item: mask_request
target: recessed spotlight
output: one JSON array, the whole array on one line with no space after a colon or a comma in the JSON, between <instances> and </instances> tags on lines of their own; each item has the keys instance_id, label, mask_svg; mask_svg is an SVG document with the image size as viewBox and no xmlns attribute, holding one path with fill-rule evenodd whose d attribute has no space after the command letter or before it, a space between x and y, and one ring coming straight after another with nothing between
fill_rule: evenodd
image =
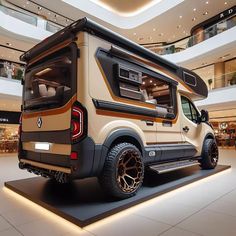
<instances>
[{"instance_id":1,"label":"recessed spotlight","mask_svg":"<svg viewBox=\"0 0 236 236\"><path fill-rule=\"evenodd\" d=\"M209 2L207 1L204 3L209 4Z\"/></svg>"},{"instance_id":2,"label":"recessed spotlight","mask_svg":"<svg viewBox=\"0 0 236 236\"><path fill-rule=\"evenodd\" d=\"M156 84L155 82L154 86L158 85Z\"/></svg>"},{"instance_id":3,"label":"recessed spotlight","mask_svg":"<svg viewBox=\"0 0 236 236\"><path fill-rule=\"evenodd\" d=\"M193 11L196 11L198 9L194 8Z\"/></svg>"},{"instance_id":4,"label":"recessed spotlight","mask_svg":"<svg viewBox=\"0 0 236 236\"><path fill-rule=\"evenodd\" d=\"M39 6L38 9L40 12L42 9L42 7Z\"/></svg>"},{"instance_id":5,"label":"recessed spotlight","mask_svg":"<svg viewBox=\"0 0 236 236\"><path fill-rule=\"evenodd\" d=\"M132 34L135 36L138 34L135 32Z\"/></svg>"},{"instance_id":6,"label":"recessed spotlight","mask_svg":"<svg viewBox=\"0 0 236 236\"><path fill-rule=\"evenodd\" d=\"M195 21L196 19L196 17L194 17L193 16L192 21Z\"/></svg>"},{"instance_id":7,"label":"recessed spotlight","mask_svg":"<svg viewBox=\"0 0 236 236\"><path fill-rule=\"evenodd\" d=\"M52 12L48 12L48 15L52 14L50 13Z\"/></svg>"},{"instance_id":8,"label":"recessed spotlight","mask_svg":"<svg viewBox=\"0 0 236 236\"><path fill-rule=\"evenodd\" d=\"M163 36L164 34L165 33L160 33L159 36Z\"/></svg>"},{"instance_id":9,"label":"recessed spotlight","mask_svg":"<svg viewBox=\"0 0 236 236\"><path fill-rule=\"evenodd\" d=\"M23 5L23 8L27 7L25 6L27 5Z\"/></svg>"},{"instance_id":10,"label":"recessed spotlight","mask_svg":"<svg viewBox=\"0 0 236 236\"><path fill-rule=\"evenodd\" d=\"M153 28L154 33L156 30L156 28Z\"/></svg>"},{"instance_id":11,"label":"recessed spotlight","mask_svg":"<svg viewBox=\"0 0 236 236\"><path fill-rule=\"evenodd\" d=\"M184 34L187 32L184 30L183 33Z\"/></svg>"},{"instance_id":12,"label":"recessed spotlight","mask_svg":"<svg viewBox=\"0 0 236 236\"><path fill-rule=\"evenodd\" d=\"M177 36L173 35L173 39L174 38Z\"/></svg>"},{"instance_id":13,"label":"recessed spotlight","mask_svg":"<svg viewBox=\"0 0 236 236\"><path fill-rule=\"evenodd\" d=\"M27 6L30 2L28 1L26 1Z\"/></svg>"},{"instance_id":14,"label":"recessed spotlight","mask_svg":"<svg viewBox=\"0 0 236 236\"><path fill-rule=\"evenodd\" d=\"M202 14L204 15L208 15L209 12L207 11Z\"/></svg>"},{"instance_id":15,"label":"recessed spotlight","mask_svg":"<svg viewBox=\"0 0 236 236\"><path fill-rule=\"evenodd\" d=\"M150 80L150 84L151 83L154 81Z\"/></svg>"},{"instance_id":16,"label":"recessed spotlight","mask_svg":"<svg viewBox=\"0 0 236 236\"><path fill-rule=\"evenodd\" d=\"M181 20L183 16L181 15L179 17Z\"/></svg>"},{"instance_id":17,"label":"recessed spotlight","mask_svg":"<svg viewBox=\"0 0 236 236\"><path fill-rule=\"evenodd\" d=\"M69 22L69 19L66 19L66 22Z\"/></svg>"},{"instance_id":18,"label":"recessed spotlight","mask_svg":"<svg viewBox=\"0 0 236 236\"><path fill-rule=\"evenodd\" d=\"M177 25L177 29L181 28L181 25Z\"/></svg>"},{"instance_id":19,"label":"recessed spotlight","mask_svg":"<svg viewBox=\"0 0 236 236\"><path fill-rule=\"evenodd\" d=\"M150 36L147 38L150 40L152 40L152 37Z\"/></svg>"},{"instance_id":20,"label":"recessed spotlight","mask_svg":"<svg viewBox=\"0 0 236 236\"><path fill-rule=\"evenodd\" d=\"M141 83L145 85L145 82L145 81Z\"/></svg>"},{"instance_id":21,"label":"recessed spotlight","mask_svg":"<svg viewBox=\"0 0 236 236\"><path fill-rule=\"evenodd\" d=\"M226 5L229 3L225 2L223 3Z\"/></svg>"},{"instance_id":22,"label":"recessed spotlight","mask_svg":"<svg viewBox=\"0 0 236 236\"><path fill-rule=\"evenodd\" d=\"M13 45L9 42L7 42L6 45L11 46Z\"/></svg>"}]
</instances>

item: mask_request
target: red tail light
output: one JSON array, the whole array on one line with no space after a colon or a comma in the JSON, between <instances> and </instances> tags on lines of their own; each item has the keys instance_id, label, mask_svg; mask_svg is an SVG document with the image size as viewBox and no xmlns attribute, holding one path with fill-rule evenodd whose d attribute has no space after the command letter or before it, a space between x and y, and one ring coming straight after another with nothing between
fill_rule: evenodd
<instances>
[{"instance_id":1,"label":"red tail light","mask_svg":"<svg viewBox=\"0 0 236 236\"><path fill-rule=\"evenodd\" d=\"M79 107L77 106L73 106L72 111L71 128L71 132L72 142L77 142L80 137L83 136L84 132L84 114L83 110Z\"/></svg>"}]
</instances>

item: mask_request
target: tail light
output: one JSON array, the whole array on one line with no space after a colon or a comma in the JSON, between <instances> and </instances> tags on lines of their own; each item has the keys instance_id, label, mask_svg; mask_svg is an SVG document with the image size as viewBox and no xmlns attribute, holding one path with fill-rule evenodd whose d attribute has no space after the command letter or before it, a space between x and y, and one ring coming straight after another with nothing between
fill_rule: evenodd
<instances>
[{"instance_id":1,"label":"tail light","mask_svg":"<svg viewBox=\"0 0 236 236\"><path fill-rule=\"evenodd\" d=\"M77 103L73 106L72 110L71 125L71 135L72 143L75 143L81 140L86 134L86 110L78 104Z\"/></svg>"}]
</instances>

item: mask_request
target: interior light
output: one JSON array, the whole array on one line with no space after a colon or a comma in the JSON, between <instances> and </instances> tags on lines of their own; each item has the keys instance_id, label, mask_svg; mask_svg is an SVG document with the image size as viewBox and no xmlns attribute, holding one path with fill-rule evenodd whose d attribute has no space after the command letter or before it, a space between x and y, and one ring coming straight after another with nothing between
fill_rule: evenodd
<instances>
[{"instance_id":1,"label":"interior light","mask_svg":"<svg viewBox=\"0 0 236 236\"><path fill-rule=\"evenodd\" d=\"M132 34L135 36L138 34L135 32Z\"/></svg>"},{"instance_id":2,"label":"interior light","mask_svg":"<svg viewBox=\"0 0 236 236\"><path fill-rule=\"evenodd\" d=\"M156 28L153 28L154 33L156 30Z\"/></svg>"},{"instance_id":3,"label":"interior light","mask_svg":"<svg viewBox=\"0 0 236 236\"><path fill-rule=\"evenodd\" d=\"M226 5L229 3L225 2L223 3Z\"/></svg>"},{"instance_id":4,"label":"interior light","mask_svg":"<svg viewBox=\"0 0 236 236\"><path fill-rule=\"evenodd\" d=\"M180 15L179 18L182 19L182 15Z\"/></svg>"},{"instance_id":5,"label":"interior light","mask_svg":"<svg viewBox=\"0 0 236 236\"><path fill-rule=\"evenodd\" d=\"M210 12L206 11L206 12L202 14L205 15L206 15Z\"/></svg>"},{"instance_id":6,"label":"interior light","mask_svg":"<svg viewBox=\"0 0 236 236\"><path fill-rule=\"evenodd\" d=\"M196 8L194 8L193 11L196 11Z\"/></svg>"},{"instance_id":7,"label":"interior light","mask_svg":"<svg viewBox=\"0 0 236 236\"><path fill-rule=\"evenodd\" d=\"M40 12L42 9L42 7L39 6L38 9Z\"/></svg>"},{"instance_id":8,"label":"interior light","mask_svg":"<svg viewBox=\"0 0 236 236\"><path fill-rule=\"evenodd\" d=\"M195 16L193 19L192 17L192 21L195 21L196 20Z\"/></svg>"},{"instance_id":9,"label":"interior light","mask_svg":"<svg viewBox=\"0 0 236 236\"><path fill-rule=\"evenodd\" d=\"M29 2L29 1L27 1L26 3L28 6Z\"/></svg>"},{"instance_id":10,"label":"interior light","mask_svg":"<svg viewBox=\"0 0 236 236\"><path fill-rule=\"evenodd\" d=\"M51 68L47 68L43 70L38 72L34 75L39 76L40 76L52 70Z\"/></svg>"},{"instance_id":11,"label":"interior light","mask_svg":"<svg viewBox=\"0 0 236 236\"><path fill-rule=\"evenodd\" d=\"M160 33L159 36L163 36L164 34L165 33Z\"/></svg>"},{"instance_id":12,"label":"interior light","mask_svg":"<svg viewBox=\"0 0 236 236\"><path fill-rule=\"evenodd\" d=\"M13 45L9 42L7 42L6 45L11 46Z\"/></svg>"},{"instance_id":13,"label":"interior light","mask_svg":"<svg viewBox=\"0 0 236 236\"><path fill-rule=\"evenodd\" d=\"M152 83L152 80L150 80L150 83Z\"/></svg>"},{"instance_id":14,"label":"interior light","mask_svg":"<svg viewBox=\"0 0 236 236\"><path fill-rule=\"evenodd\" d=\"M181 25L179 25L178 24L177 29L181 28Z\"/></svg>"},{"instance_id":15,"label":"interior light","mask_svg":"<svg viewBox=\"0 0 236 236\"><path fill-rule=\"evenodd\" d=\"M206 0L206 4L209 4L208 0L207 2Z\"/></svg>"}]
</instances>

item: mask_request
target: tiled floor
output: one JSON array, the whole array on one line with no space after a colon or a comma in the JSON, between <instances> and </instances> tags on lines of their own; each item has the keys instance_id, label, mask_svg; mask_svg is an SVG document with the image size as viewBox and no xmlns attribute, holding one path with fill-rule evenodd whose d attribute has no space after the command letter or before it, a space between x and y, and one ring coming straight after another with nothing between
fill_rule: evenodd
<instances>
[{"instance_id":1,"label":"tiled floor","mask_svg":"<svg viewBox=\"0 0 236 236\"><path fill-rule=\"evenodd\" d=\"M15 155L0 156L0 236L42 236L52 235L72 236L76 235L87 236L95 235L102 236L122 236L127 235L144 236L194 236L198 235L215 236L236 236L236 150L220 150L220 164L230 164L233 168L224 172L184 187L156 198L93 224L82 229L45 210L7 190L3 187L5 181L25 178L33 176L25 171L19 170L17 166L17 159Z\"/></svg>"}]
</instances>

